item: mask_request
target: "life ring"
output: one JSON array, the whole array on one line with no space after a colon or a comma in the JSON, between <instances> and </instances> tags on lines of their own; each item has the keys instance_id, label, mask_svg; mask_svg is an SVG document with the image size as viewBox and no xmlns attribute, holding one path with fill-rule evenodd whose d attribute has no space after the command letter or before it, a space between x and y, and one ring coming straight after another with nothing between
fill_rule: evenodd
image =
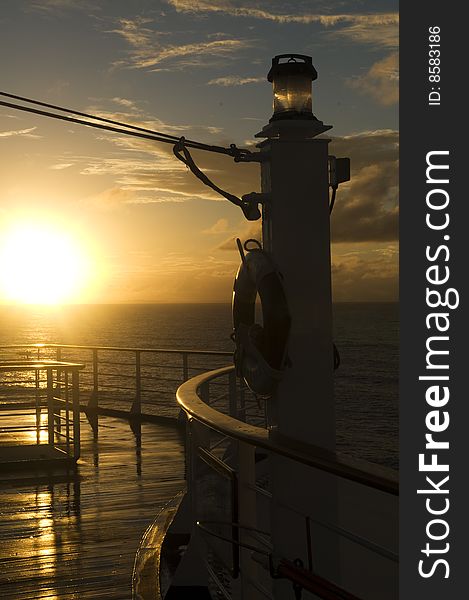
<instances>
[{"instance_id":1,"label":"life ring","mask_svg":"<svg viewBox=\"0 0 469 600\"><path fill-rule=\"evenodd\" d=\"M256 240L250 240L245 243L246 254L242 253L242 262L238 270L234 283L232 307L234 332L233 337L236 344L235 363L238 376L242 377L253 392L262 397L269 397L283 374L286 360L286 352L291 320L287 302L280 275L269 254L262 249ZM263 326L255 323L256 296L260 296L263 320ZM250 249L246 248L249 241L255 241L259 247Z\"/></svg>"}]
</instances>

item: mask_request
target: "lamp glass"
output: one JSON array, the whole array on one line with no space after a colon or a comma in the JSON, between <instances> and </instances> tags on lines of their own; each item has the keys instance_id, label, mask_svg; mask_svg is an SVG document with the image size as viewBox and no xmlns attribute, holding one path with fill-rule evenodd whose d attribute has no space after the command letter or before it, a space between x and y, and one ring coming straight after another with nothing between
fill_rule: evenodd
<instances>
[{"instance_id":1,"label":"lamp glass","mask_svg":"<svg viewBox=\"0 0 469 600\"><path fill-rule=\"evenodd\" d=\"M307 114L311 115L312 111L312 86L311 77L307 75L299 73L288 74L288 73L276 75L273 82L273 106L274 114L277 118L284 114L296 115Z\"/></svg>"}]
</instances>

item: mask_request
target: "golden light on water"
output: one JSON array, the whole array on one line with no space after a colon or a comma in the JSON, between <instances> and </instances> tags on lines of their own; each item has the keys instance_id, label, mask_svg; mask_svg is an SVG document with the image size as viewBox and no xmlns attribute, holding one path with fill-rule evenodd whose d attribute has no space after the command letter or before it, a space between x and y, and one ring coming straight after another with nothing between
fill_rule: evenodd
<instances>
[{"instance_id":1,"label":"golden light on water","mask_svg":"<svg viewBox=\"0 0 469 600\"><path fill-rule=\"evenodd\" d=\"M0 240L0 286L2 295L6 301L27 304L57 304L77 301L89 282L90 265L85 246L70 232L62 230L58 225L30 222L11 224Z\"/></svg>"}]
</instances>

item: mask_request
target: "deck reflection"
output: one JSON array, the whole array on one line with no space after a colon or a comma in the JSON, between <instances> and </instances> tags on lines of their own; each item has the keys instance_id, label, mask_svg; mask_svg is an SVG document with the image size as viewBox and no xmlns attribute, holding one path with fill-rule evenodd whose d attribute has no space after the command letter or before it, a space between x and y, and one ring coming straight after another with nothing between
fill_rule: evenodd
<instances>
[{"instance_id":1,"label":"deck reflection","mask_svg":"<svg viewBox=\"0 0 469 600\"><path fill-rule=\"evenodd\" d=\"M109 599L130 600L133 561L141 536L160 508L183 487L184 459L180 433L175 429L148 423L139 425L100 415L98 428L92 426L83 414L82 419L82 454L77 471L33 472L1 472L0 495L0 559L2 566L0 577L0 598L9 600L45 598L49 600L82 599Z\"/></svg>"}]
</instances>

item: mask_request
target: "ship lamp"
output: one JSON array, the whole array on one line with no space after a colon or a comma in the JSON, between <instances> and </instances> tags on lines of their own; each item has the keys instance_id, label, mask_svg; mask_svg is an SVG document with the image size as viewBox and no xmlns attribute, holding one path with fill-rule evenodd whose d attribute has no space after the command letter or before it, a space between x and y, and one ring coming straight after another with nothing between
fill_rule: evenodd
<instances>
[{"instance_id":1,"label":"ship lamp","mask_svg":"<svg viewBox=\"0 0 469 600\"><path fill-rule=\"evenodd\" d=\"M315 119L312 110L312 83L317 77L317 72L312 63L311 57L298 54L284 54L275 56L272 60L272 66L266 79L273 84L273 115L270 121L285 119Z\"/></svg>"}]
</instances>

